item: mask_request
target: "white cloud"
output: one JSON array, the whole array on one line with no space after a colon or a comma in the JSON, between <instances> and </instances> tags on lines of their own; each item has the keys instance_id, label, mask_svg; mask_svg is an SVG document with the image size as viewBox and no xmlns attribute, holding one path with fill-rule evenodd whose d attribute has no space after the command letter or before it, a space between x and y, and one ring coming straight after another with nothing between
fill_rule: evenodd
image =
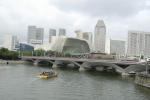
<instances>
[{"instance_id":1,"label":"white cloud","mask_svg":"<svg viewBox=\"0 0 150 100\"><path fill-rule=\"evenodd\" d=\"M22 39L20 39L24 41L26 40L27 30L27 26L30 25L35 25L38 27L44 27L45 29L45 37L47 40L48 30L50 28L66 28L69 36L75 36L74 31L76 29L80 29L84 31L89 31L94 32L94 28L96 23L98 19L104 19L107 29L107 36L110 36L111 38L120 39L126 39L126 36L129 29L150 31L149 27L150 17L149 19L150 14L150 10L149 8L150 2L147 0L93 0L1 0L0 3L0 35L7 34L7 33L18 34L20 35Z\"/></svg>"}]
</instances>

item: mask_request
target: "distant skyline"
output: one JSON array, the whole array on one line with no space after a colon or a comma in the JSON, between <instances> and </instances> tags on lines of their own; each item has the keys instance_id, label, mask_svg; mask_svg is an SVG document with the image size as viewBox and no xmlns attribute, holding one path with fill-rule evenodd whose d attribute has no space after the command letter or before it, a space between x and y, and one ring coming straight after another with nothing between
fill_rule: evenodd
<instances>
[{"instance_id":1,"label":"distant skyline","mask_svg":"<svg viewBox=\"0 0 150 100\"><path fill-rule=\"evenodd\" d=\"M89 32L94 32L94 28L98 19L103 19L106 25L106 30L107 38L109 37L115 39L127 40L126 37L127 39L128 30L149 31L150 21L150 1L148 0L94 0L0 0L0 41L2 41L2 37L4 34L8 34L19 35L23 43L27 38L27 29L28 25L35 25L39 27L43 27L45 30L44 37L45 41L48 41L49 29L50 28L58 29L59 28L65 28L67 32L67 35L70 36L75 37L75 35L74 31L78 29Z\"/></svg>"}]
</instances>

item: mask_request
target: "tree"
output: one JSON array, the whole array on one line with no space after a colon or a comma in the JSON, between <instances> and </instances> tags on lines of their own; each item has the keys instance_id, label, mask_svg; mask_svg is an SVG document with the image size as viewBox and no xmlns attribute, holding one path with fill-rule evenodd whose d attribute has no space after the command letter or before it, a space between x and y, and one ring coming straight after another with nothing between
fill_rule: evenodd
<instances>
[{"instance_id":1,"label":"tree","mask_svg":"<svg viewBox=\"0 0 150 100\"><path fill-rule=\"evenodd\" d=\"M46 51L45 50L40 48L41 49L34 50L34 55L37 56L44 56L44 54Z\"/></svg>"},{"instance_id":2,"label":"tree","mask_svg":"<svg viewBox=\"0 0 150 100\"><path fill-rule=\"evenodd\" d=\"M71 57L71 55L72 54L68 53L63 54L66 56L64 57Z\"/></svg>"},{"instance_id":3,"label":"tree","mask_svg":"<svg viewBox=\"0 0 150 100\"><path fill-rule=\"evenodd\" d=\"M46 55L50 56L54 56L55 55L55 51L49 50L46 52Z\"/></svg>"},{"instance_id":4,"label":"tree","mask_svg":"<svg viewBox=\"0 0 150 100\"><path fill-rule=\"evenodd\" d=\"M0 59L9 60L15 60L20 59L18 57L18 53L15 51L10 51L6 48L1 48L0 51Z\"/></svg>"}]
</instances>

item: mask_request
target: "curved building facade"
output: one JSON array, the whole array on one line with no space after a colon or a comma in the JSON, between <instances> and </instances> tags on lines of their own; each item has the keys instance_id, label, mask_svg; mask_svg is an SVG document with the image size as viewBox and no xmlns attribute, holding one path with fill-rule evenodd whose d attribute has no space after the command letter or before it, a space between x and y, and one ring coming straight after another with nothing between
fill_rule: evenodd
<instances>
[{"instance_id":1,"label":"curved building facade","mask_svg":"<svg viewBox=\"0 0 150 100\"><path fill-rule=\"evenodd\" d=\"M74 38L59 37L54 41L56 42L52 43L52 45L51 50L54 51L65 53L76 54L89 53L90 51L90 49L88 43L84 40L82 40Z\"/></svg>"}]
</instances>

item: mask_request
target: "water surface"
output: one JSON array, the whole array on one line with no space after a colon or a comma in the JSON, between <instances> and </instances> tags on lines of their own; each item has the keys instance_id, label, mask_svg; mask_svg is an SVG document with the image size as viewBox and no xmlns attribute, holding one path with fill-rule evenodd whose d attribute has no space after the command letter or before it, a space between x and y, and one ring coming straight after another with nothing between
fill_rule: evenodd
<instances>
[{"instance_id":1,"label":"water surface","mask_svg":"<svg viewBox=\"0 0 150 100\"><path fill-rule=\"evenodd\" d=\"M111 74L106 73L94 72L80 72L77 70L60 69L56 69L56 70L59 74L57 78L46 80L40 79L37 77L40 72L49 70L49 67L40 67L29 65L0 65L0 100L150 100L150 89L149 89L135 85L133 81L131 80L127 80L123 79L119 76Z\"/></svg>"}]
</instances>

